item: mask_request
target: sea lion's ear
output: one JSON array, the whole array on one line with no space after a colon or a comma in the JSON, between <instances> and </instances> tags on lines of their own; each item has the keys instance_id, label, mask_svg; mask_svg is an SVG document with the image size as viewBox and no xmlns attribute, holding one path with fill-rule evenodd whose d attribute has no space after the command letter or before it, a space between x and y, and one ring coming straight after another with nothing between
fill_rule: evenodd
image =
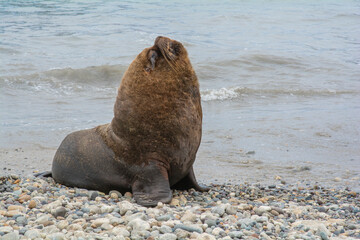
<instances>
[{"instance_id":1,"label":"sea lion's ear","mask_svg":"<svg viewBox=\"0 0 360 240\"><path fill-rule=\"evenodd\" d=\"M151 70L154 70L155 66L157 60L159 55L158 54L156 50L150 50L148 53L148 59L150 63L151 67Z\"/></svg>"}]
</instances>

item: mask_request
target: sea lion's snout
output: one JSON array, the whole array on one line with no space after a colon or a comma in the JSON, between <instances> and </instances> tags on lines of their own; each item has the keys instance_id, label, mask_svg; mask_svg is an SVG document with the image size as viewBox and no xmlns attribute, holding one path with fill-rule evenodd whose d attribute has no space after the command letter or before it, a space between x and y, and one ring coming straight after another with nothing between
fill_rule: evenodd
<instances>
[{"instance_id":1,"label":"sea lion's snout","mask_svg":"<svg viewBox=\"0 0 360 240\"><path fill-rule=\"evenodd\" d=\"M183 47L182 44L176 41L166 37L159 36L156 39L153 46L148 50L147 57L148 61L149 61L145 69L146 72L150 73L155 70L156 64L159 60L160 58L164 58L169 65L174 69L176 68L176 61L180 56Z\"/></svg>"},{"instance_id":2,"label":"sea lion's snout","mask_svg":"<svg viewBox=\"0 0 360 240\"><path fill-rule=\"evenodd\" d=\"M181 53L182 45L182 44L176 41L166 37L165 37L160 36L156 38L154 45L154 47L157 47L161 52L164 57L169 61L175 61L180 54Z\"/></svg>"}]
</instances>

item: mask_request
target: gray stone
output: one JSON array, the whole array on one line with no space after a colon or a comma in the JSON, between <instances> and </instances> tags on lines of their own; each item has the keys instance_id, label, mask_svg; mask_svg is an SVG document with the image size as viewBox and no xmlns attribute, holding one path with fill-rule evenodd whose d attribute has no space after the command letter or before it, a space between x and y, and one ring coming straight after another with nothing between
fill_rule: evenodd
<instances>
[{"instance_id":1,"label":"gray stone","mask_svg":"<svg viewBox=\"0 0 360 240\"><path fill-rule=\"evenodd\" d=\"M39 238L40 236L40 231L37 229L33 229L26 231L26 233L24 235L24 236L29 238L32 239Z\"/></svg>"},{"instance_id":2,"label":"gray stone","mask_svg":"<svg viewBox=\"0 0 360 240\"><path fill-rule=\"evenodd\" d=\"M121 201L123 202L119 202L118 205L118 206L120 210L120 215L124 215L125 214L129 211L134 209L134 208L133 204L128 201Z\"/></svg>"},{"instance_id":3,"label":"gray stone","mask_svg":"<svg viewBox=\"0 0 360 240\"><path fill-rule=\"evenodd\" d=\"M176 240L177 238L177 236L175 234L171 233L166 233L162 235L161 235L159 239L162 240Z\"/></svg>"},{"instance_id":4,"label":"gray stone","mask_svg":"<svg viewBox=\"0 0 360 240\"><path fill-rule=\"evenodd\" d=\"M114 227L110 224L108 223L104 223L101 225L101 229L104 230L108 231L106 230L110 230Z\"/></svg>"},{"instance_id":5,"label":"gray stone","mask_svg":"<svg viewBox=\"0 0 360 240\"><path fill-rule=\"evenodd\" d=\"M117 199L122 197L122 195L119 191L115 190L111 190L109 193L110 197L114 199Z\"/></svg>"},{"instance_id":6,"label":"gray stone","mask_svg":"<svg viewBox=\"0 0 360 240\"><path fill-rule=\"evenodd\" d=\"M12 233L8 233L4 235L0 238L2 240L18 240L19 238L19 234L16 232L10 232Z\"/></svg>"},{"instance_id":7,"label":"gray stone","mask_svg":"<svg viewBox=\"0 0 360 240\"><path fill-rule=\"evenodd\" d=\"M188 210L188 212L187 210L183 216L182 215L181 221L186 222L184 221L195 222L197 218L197 216L195 214Z\"/></svg>"},{"instance_id":8,"label":"gray stone","mask_svg":"<svg viewBox=\"0 0 360 240\"><path fill-rule=\"evenodd\" d=\"M53 215L55 218L60 217L65 217L65 216L67 212L66 208L65 208L61 206L59 207L57 207L54 212Z\"/></svg>"},{"instance_id":9,"label":"gray stone","mask_svg":"<svg viewBox=\"0 0 360 240\"><path fill-rule=\"evenodd\" d=\"M90 200L94 200L97 199L95 198L99 196L99 195L98 191L88 191L88 195Z\"/></svg>"},{"instance_id":10,"label":"gray stone","mask_svg":"<svg viewBox=\"0 0 360 240\"><path fill-rule=\"evenodd\" d=\"M230 205L229 204L226 208L226 213L230 215L235 215L237 212L237 207Z\"/></svg>"},{"instance_id":11,"label":"gray stone","mask_svg":"<svg viewBox=\"0 0 360 240\"><path fill-rule=\"evenodd\" d=\"M172 228L166 225L162 225L159 229L160 232L163 233L171 233L172 232Z\"/></svg>"},{"instance_id":12,"label":"gray stone","mask_svg":"<svg viewBox=\"0 0 360 240\"><path fill-rule=\"evenodd\" d=\"M121 218L116 217L112 217L111 219L110 217L110 224L114 226L116 226L124 223L124 220Z\"/></svg>"},{"instance_id":13,"label":"gray stone","mask_svg":"<svg viewBox=\"0 0 360 240\"><path fill-rule=\"evenodd\" d=\"M128 231L127 230L125 227L114 227L111 231L113 234L122 236L127 237L131 236L130 235L130 232Z\"/></svg>"},{"instance_id":14,"label":"gray stone","mask_svg":"<svg viewBox=\"0 0 360 240\"><path fill-rule=\"evenodd\" d=\"M136 231L138 230L134 231L132 231L131 234L131 239L145 239L150 236L150 232L145 230Z\"/></svg>"},{"instance_id":15,"label":"gray stone","mask_svg":"<svg viewBox=\"0 0 360 240\"><path fill-rule=\"evenodd\" d=\"M258 217L256 220L256 221L261 223L268 222L268 217L266 216L260 216L262 217Z\"/></svg>"},{"instance_id":16,"label":"gray stone","mask_svg":"<svg viewBox=\"0 0 360 240\"><path fill-rule=\"evenodd\" d=\"M161 233L157 230L153 230L150 234L150 236L155 237L153 238L158 239L160 234Z\"/></svg>"},{"instance_id":17,"label":"gray stone","mask_svg":"<svg viewBox=\"0 0 360 240\"><path fill-rule=\"evenodd\" d=\"M356 230L357 228L357 226L353 224L352 224L348 226L348 229L352 230Z\"/></svg>"},{"instance_id":18,"label":"gray stone","mask_svg":"<svg viewBox=\"0 0 360 240\"><path fill-rule=\"evenodd\" d=\"M29 228L24 227L23 229L22 227L19 231L19 234L24 235L28 229Z\"/></svg>"},{"instance_id":19,"label":"gray stone","mask_svg":"<svg viewBox=\"0 0 360 240\"><path fill-rule=\"evenodd\" d=\"M100 212L102 214L107 213L111 213L114 209L114 207L112 206L103 205L102 207L101 205Z\"/></svg>"},{"instance_id":20,"label":"gray stone","mask_svg":"<svg viewBox=\"0 0 360 240\"><path fill-rule=\"evenodd\" d=\"M39 217L35 222L39 224L43 224L49 221L49 216L47 215L43 215Z\"/></svg>"},{"instance_id":21,"label":"gray stone","mask_svg":"<svg viewBox=\"0 0 360 240\"><path fill-rule=\"evenodd\" d=\"M19 225L23 226L27 224L27 220L25 216L20 216L16 218L16 223Z\"/></svg>"},{"instance_id":22,"label":"gray stone","mask_svg":"<svg viewBox=\"0 0 360 240\"><path fill-rule=\"evenodd\" d=\"M228 235L232 238L242 238L244 235L245 234L241 231L230 231Z\"/></svg>"},{"instance_id":23,"label":"gray stone","mask_svg":"<svg viewBox=\"0 0 360 240\"><path fill-rule=\"evenodd\" d=\"M252 226L256 225L256 221L253 220L249 218L245 218L243 219L239 219L237 222L238 226L239 225L245 224L244 225L252 227Z\"/></svg>"},{"instance_id":24,"label":"gray stone","mask_svg":"<svg viewBox=\"0 0 360 240\"><path fill-rule=\"evenodd\" d=\"M167 221L171 219L171 215L167 214L166 215L162 215L158 216L155 217L157 221Z\"/></svg>"},{"instance_id":25,"label":"gray stone","mask_svg":"<svg viewBox=\"0 0 360 240\"><path fill-rule=\"evenodd\" d=\"M260 216L264 213L267 212L269 212L273 209L269 206L261 206L255 209L255 213Z\"/></svg>"},{"instance_id":26,"label":"gray stone","mask_svg":"<svg viewBox=\"0 0 360 240\"><path fill-rule=\"evenodd\" d=\"M212 235L219 236L220 234L221 233L225 231L221 228L217 227L216 227L212 230Z\"/></svg>"},{"instance_id":27,"label":"gray stone","mask_svg":"<svg viewBox=\"0 0 360 240\"><path fill-rule=\"evenodd\" d=\"M89 213L90 211L91 210L87 207L83 207L82 209L81 207L81 211L84 213Z\"/></svg>"},{"instance_id":28,"label":"gray stone","mask_svg":"<svg viewBox=\"0 0 360 240\"><path fill-rule=\"evenodd\" d=\"M216 220L214 219L206 219L205 222L205 224L209 225L207 226L209 227L216 226Z\"/></svg>"},{"instance_id":29,"label":"gray stone","mask_svg":"<svg viewBox=\"0 0 360 240\"><path fill-rule=\"evenodd\" d=\"M125 216L125 221L128 221L129 222L135 219L147 220L147 218L145 214L146 213L140 212L134 214L128 215Z\"/></svg>"},{"instance_id":30,"label":"gray stone","mask_svg":"<svg viewBox=\"0 0 360 240\"><path fill-rule=\"evenodd\" d=\"M186 239L188 238L190 234L189 232L179 228L174 231L174 232L179 239Z\"/></svg>"},{"instance_id":31,"label":"gray stone","mask_svg":"<svg viewBox=\"0 0 360 240\"><path fill-rule=\"evenodd\" d=\"M89 208L90 213L95 214L99 214L101 212L101 208L95 205L90 205Z\"/></svg>"},{"instance_id":32,"label":"gray stone","mask_svg":"<svg viewBox=\"0 0 360 240\"><path fill-rule=\"evenodd\" d=\"M59 231L57 227L54 225L50 225L52 226L48 226L44 228L43 228L41 232L48 234L50 234L55 233Z\"/></svg>"},{"instance_id":33,"label":"gray stone","mask_svg":"<svg viewBox=\"0 0 360 240\"><path fill-rule=\"evenodd\" d=\"M150 224L147 222L139 218L137 218L132 220L128 223L128 227L129 225L133 230L137 231L148 230L150 229Z\"/></svg>"},{"instance_id":34,"label":"gray stone","mask_svg":"<svg viewBox=\"0 0 360 240\"><path fill-rule=\"evenodd\" d=\"M271 239L265 232L261 232L260 235L261 238L267 240L271 240Z\"/></svg>"},{"instance_id":35,"label":"gray stone","mask_svg":"<svg viewBox=\"0 0 360 240\"><path fill-rule=\"evenodd\" d=\"M100 227L102 224L106 223L110 223L110 220L107 218L99 218L97 219L96 219L92 222L91 227L96 228Z\"/></svg>"},{"instance_id":36,"label":"gray stone","mask_svg":"<svg viewBox=\"0 0 360 240\"><path fill-rule=\"evenodd\" d=\"M322 240L329 240L329 239L325 232L320 232L319 235L320 236Z\"/></svg>"},{"instance_id":37,"label":"gray stone","mask_svg":"<svg viewBox=\"0 0 360 240\"><path fill-rule=\"evenodd\" d=\"M195 225L188 225L178 224L174 226L174 230L178 229L182 229L189 232L194 232L201 233L203 232L202 228L199 227Z\"/></svg>"},{"instance_id":38,"label":"gray stone","mask_svg":"<svg viewBox=\"0 0 360 240\"><path fill-rule=\"evenodd\" d=\"M198 235L196 239L199 240L213 240L217 239L213 236L207 233L203 233L199 235L199 237Z\"/></svg>"},{"instance_id":39,"label":"gray stone","mask_svg":"<svg viewBox=\"0 0 360 240\"><path fill-rule=\"evenodd\" d=\"M224 215L226 207L226 205L225 204L221 204L217 206L212 208L211 211L213 213L215 213L219 215L220 217Z\"/></svg>"}]
</instances>

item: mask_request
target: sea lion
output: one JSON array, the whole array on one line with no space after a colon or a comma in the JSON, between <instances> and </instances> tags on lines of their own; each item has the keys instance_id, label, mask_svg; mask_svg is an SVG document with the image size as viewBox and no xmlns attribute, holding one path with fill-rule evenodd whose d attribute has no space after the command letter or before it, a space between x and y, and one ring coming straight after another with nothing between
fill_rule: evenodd
<instances>
[{"instance_id":1,"label":"sea lion","mask_svg":"<svg viewBox=\"0 0 360 240\"><path fill-rule=\"evenodd\" d=\"M144 206L156 206L158 202L169 203L172 198L171 188L176 189L186 189L193 188L199 191L203 191L207 188L200 187L195 178L193 165L201 139L202 129L202 112L198 80L190 62L187 51L180 42L161 36L156 38L154 45L143 50L130 65L122 78L114 108L114 116L111 123L72 133L65 138L59 147L54 157L52 167L52 176L56 182L69 186L104 191L117 190L124 192L132 190L136 202Z\"/></svg>"}]
</instances>

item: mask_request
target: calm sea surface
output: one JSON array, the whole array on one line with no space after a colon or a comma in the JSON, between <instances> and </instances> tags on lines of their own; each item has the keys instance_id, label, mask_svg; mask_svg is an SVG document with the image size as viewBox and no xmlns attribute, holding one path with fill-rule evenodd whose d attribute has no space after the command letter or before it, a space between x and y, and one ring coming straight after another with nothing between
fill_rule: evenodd
<instances>
[{"instance_id":1,"label":"calm sea surface","mask_svg":"<svg viewBox=\"0 0 360 240\"><path fill-rule=\"evenodd\" d=\"M111 121L116 94L122 75L135 56L145 48L151 46L158 35L170 37L184 43L200 82L204 116L203 125L203 139L197 157L195 168L202 182L225 181L267 180L277 175L288 180L294 177L298 182L305 177L328 184L336 177L344 178L355 186L359 184L360 164L360 1L161 1L149 3L145 1L4 1L0 2L0 145L1 149L28 148L39 146L55 149L67 134L76 130L93 127Z\"/></svg>"}]
</instances>

